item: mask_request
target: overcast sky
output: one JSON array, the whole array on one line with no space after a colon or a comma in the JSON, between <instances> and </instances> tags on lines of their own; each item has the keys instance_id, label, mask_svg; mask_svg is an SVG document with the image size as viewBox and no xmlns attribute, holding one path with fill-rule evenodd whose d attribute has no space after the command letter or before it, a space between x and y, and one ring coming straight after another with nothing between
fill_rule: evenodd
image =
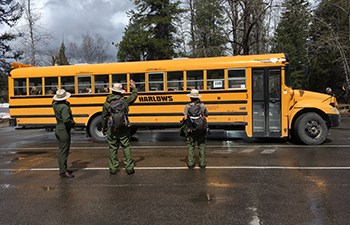
<instances>
[{"instance_id":1,"label":"overcast sky","mask_svg":"<svg viewBox=\"0 0 350 225\"><path fill-rule=\"evenodd\" d=\"M81 43L82 35L88 32L91 35L99 34L108 42L108 54L113 56L112 60L116 60L116 50L112 43L113 42L118 43L121 39L125 28L129 20L126 13L127 12L134 7L134 6L130 0L32 0L35 4L35 10L41 14L40 26L46 29L48 33L52 34L54 40L50 41L52 50L59 47L63 39L63 37L67 47L70 42L76 42Z\"/></svg>"}]
</instances>

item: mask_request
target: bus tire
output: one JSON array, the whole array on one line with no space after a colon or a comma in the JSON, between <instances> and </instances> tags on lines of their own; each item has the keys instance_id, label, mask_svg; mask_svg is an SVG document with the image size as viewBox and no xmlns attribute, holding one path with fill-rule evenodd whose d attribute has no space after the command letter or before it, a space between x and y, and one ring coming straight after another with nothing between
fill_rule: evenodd
<instances>
[{"instance_id":1,"label":"bus tire","mask_svg":"<svg viewBox=\"0 0 350 225\"><path fill-rule=\"evenodd\" d=\"M294 128L294 133L296 140L300 141L302 143L308 145L317 145L321 144L326 140L328 133L328 128L325 121L316 113L310 112L304 114L297 118Z\"/></svg>"},{"instance_id":2,"label":"bus tire","mask_svg":"<svg viewBox=\"0 0 350 225\"><path fill-rule=\"evenodd\" d=\"M131 128L130 132L131 136L135 135L137 132L138 128L132 127Z\"/></svg>"},{"instance_id":3,"label":"bus tire","mask_svg":"<svg viewBox=\"0 0 350 225\"><path fill-rule=\"evenodd\" d=\"M106 142L106 137L107 136L103 135L102 128L102 116L96 116L91 122L89 126L89 132L91 137L97 142Z\"/></svg>"}]
</instances>

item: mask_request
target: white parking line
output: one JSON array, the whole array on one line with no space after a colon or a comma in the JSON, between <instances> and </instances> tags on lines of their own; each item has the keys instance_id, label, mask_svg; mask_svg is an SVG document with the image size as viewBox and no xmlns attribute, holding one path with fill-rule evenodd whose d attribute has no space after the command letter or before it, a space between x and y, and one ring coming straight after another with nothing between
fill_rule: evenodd
<instances>
[{"instance_id":1,"label":"white parking line","mask_svg":"<svg viewBox=\"0 0 350 225\"><path fill-rule=\"evenodd\" d=\"M259 154L271 154L275 152L277 150L275 149L266 149Z\"/></svg>"},{"instance_id":2,"label":"white parking line","mask_svg":"<svg viewBox=\"0 0 350 225\"><path fill-rule=\"evenodd\" d=\"M241 151L238 152L241 154L245 154L250 153L256 150L253 148L251 149L245 149Z\"/></svg>"},{"instance_id":3,"label":"white parking line","mask_svg":"<svg viewBox=\"0 0 350 225\"><path fill-rule=\"evenodd\" d=\"M248 170L350 170L350 166L348 167L293 167L273 166L207 166L206 169L224 169L239 170L243 169ZM13 168L11 169L0 169L0 172L28 172L49 171L58 171L58 168ZM135 167L136 170L188 170L188 168L186 167ZM96 171L103 170L107 170L110 168L106 167L92 167L90 168L70 168L70 169L75 170ZM197 167L196 167L195 169L201 169Z\"/></svg>"},{"instance_id":4,"label":"white parking line","mask_svg":"<svg viewBox=\"0 0 350 225\"><path fill-rule=\"evenodd\" d=\"M274 148L272 149L281 148L301 148L303 149L308 148L317 148L315 149L324 148L350 148L350 145L253 145L254 148ZM153 146L138 146L132 145L133 150L134 149L170 149L187 148L187 146L186 145L178 146L159 146L161 145ZM57 147L27 147L29 148L23 147L19 148L13 147L0 147L0 150L56 150L59 148ZM245 148L249 147L249 145L207 145L206 148ZM100 146L95 146L97 147L92 146L78 147L71 146L70 150L71 149L79 150L88 149L108 149L107 145L102 147Z\"/></svg>"}]
</instances>

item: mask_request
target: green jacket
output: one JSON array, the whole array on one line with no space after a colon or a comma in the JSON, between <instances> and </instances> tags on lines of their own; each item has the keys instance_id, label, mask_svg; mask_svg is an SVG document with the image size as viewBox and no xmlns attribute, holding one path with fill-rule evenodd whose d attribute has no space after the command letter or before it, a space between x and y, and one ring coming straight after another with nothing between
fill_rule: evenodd
<instances>
[{"instance_id":1,"label":"green jacket","mask_svg":"<svg viewBox=\"0 0 350 225\"><path fill-rule=\"evenodd\" d=\"M52 105L53 107L57 123L57 127L65 127L66 129L70 129L74 127L75 124L70 107L70 103L66 101L53 101Z\"/></svg>"},{"instance_id":2,"label":"green jacket","mask_svg":"<svg viewBox=\"0 0 350 225\"><path fill-rule=\"evenodd\" d=\"M110 112L109 107L110 109L110 103L115 100L117 100L121 98L124 98L121 94L117 93L113 93L109 95L108 94L106 101L103 106L102 113L102 128L104 132L106 132L108 127L107 128L108 119L111 117ZM129 110L129 105L132 105L135 101L137 97L138 93L138 92L137 88L133 88L132 91L131 95L126 99L127 109L128 112Z\"/></svg>"}]
</instances>

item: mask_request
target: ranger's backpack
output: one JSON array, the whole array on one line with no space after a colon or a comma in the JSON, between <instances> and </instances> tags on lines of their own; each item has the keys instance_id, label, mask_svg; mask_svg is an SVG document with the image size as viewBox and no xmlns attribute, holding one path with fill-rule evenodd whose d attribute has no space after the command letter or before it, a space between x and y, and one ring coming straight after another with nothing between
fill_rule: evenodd
<instances>
[{"instance_id":1,"label":"ranger's backpack","mask_svg":"<svg viewBox=\"0 0 350 225\"><path fill-rule=\"evenodd\" d=\"M129 121L128 121L126 104L125 100L123 97L116 100L114 100L110 103L110 107L109 110L111 115L109 125L117 130L122 128L124 127L128 127L129 125Z\"/></svg>"},{"instance_id":2,"label":"ranger's backpack","mask_svg":"<svg viewBox=\"0 0 350 225\"><path fill-rule=\"evenodd\" d=\"M202 103L195 104L191 103L189 106L188 113L188 126L189 132L194 133L203 133L207 131L207 124L206 120L203 115L201 104Z\"/></svg>"}]
</instances>

